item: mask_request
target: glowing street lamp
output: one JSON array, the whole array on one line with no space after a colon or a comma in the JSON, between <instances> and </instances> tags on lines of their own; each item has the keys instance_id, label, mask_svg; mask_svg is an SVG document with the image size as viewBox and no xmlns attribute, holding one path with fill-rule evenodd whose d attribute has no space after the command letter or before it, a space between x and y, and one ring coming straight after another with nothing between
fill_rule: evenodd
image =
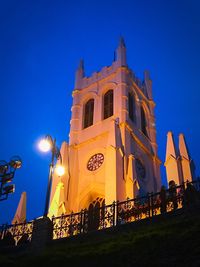
<instances>
[{"instance_id":1,"label":"glowing street lamp","mask_svg":"<svg viewBox=\"0 0 200 267\"><path fill-rule=\"evenodd\" d=\"M44 217L47 217L49 205L51 188L52 182L52 177L54 169L55 164L55 160L56 160L60 159L61 165L62 163L62 159L59 148L56 145L56 141L55 137L54 140L50 135L46 135L46 137L40 141L38 145L40 150L43 152L51 152L51 162L49 168L48 184L47 188L46 199L45 204ZM59 166L56 167L56 174L57 172L61 175L58 176L60 176L64 174L64 167L63 167L59 165Z\"/></svg>"},{"instance_id":2,"label":"glowing street lamp","mask_svg":"<svg viewBox=\"0 0 200 267\"><path fill-rule=\"evenodd\" d=\"M61 165L57 165L55 169L56 174L60 177L61 176L63 176L65 172L65 168Z\"/></svg>"},{"instance_id":3,"label":"glowing street lamp","mask_svg":"<svg viewBox=\"0 0 200 267\"><path fill-rule=\"evenodd\" d=\"M46 139L42 139L39 143L38 145L40 150L43 152L49 152L51 150L51 146L50 142Z\"/></svg>"}]
</instances>

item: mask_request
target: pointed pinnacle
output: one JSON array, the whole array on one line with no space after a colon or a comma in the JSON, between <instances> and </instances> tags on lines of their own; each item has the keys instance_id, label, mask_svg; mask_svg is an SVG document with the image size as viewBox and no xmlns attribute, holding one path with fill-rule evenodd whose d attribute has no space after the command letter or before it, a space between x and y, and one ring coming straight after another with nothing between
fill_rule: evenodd
<instances>
[{"instance_id":1,"label":"pointed pinnacle","mask_svg":"<svg viewBox=\"0 0 200 267\"><path fill-rule=\"evenodd\" d=\"M190 158L189 152L188 149L185 139L184 135L183 134L179 134L179 148L180 154L183 158L184 157L189 160Z\"/></svg>"},{"instance_id":2,"label":"pointed pinnacle","mask_svg":"<svg viewBox=\"0 0 200 267\"><path fill-rule=\"evenodd\" d=\"M124 46L125 48L125 42L123 37L121 36L120 35L119 46Z\"/></svg>"},{"instance_id":3,"label":"pointed pinnacle","mask_svg":"<svg viewBox=\"0 0 200 267\"><path fill-rule=\"evenodd\" d=\"M174 156L172 157L177 158L177 154L175 145L174 141L173 134L170 130L167 134L167 140L166 155L166 160L167 160L169 156Z\"/></svg>"},{"instance_id":4,"label":"pointed pinnacle","mask_svg":"<svg viewBox=\"0 0 200 267\"><path fill-rule=\"evenodd\" d=\"M78 66L79 71L81 68L83 71L84 67L84 62L82 58L79 63L79 68Z\"/></svg>"}]
</instances>

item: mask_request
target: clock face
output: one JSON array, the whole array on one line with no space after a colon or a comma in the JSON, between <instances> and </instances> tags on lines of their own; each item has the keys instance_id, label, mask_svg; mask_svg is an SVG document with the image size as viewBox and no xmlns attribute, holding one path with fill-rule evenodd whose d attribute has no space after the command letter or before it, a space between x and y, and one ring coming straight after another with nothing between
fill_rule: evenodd
<instances>
[{"instance_id":1,"label":"clock face","mask_svg":"<svg viewBox=\"0 0 200 267\"><path fill-rule=\"evenodd\" d=\"M89 159L89 160L87 164L87 169L90 171L94 171L98 169L103 163L104 159L104 157L102 153L98 153L94 155Z\"/></svg>"},{"instance_id":2,"label":"clock face","mask_svg":"<svg viewBox=\"0 0 200 267\"><path fill-rule=\"evenodd\" d=\"M138 159L135 160L136 167L136 171L138 178L143 179L145 179L146 173L146 171L144 166L142 162Z\"/></svg>"}]
</instances>

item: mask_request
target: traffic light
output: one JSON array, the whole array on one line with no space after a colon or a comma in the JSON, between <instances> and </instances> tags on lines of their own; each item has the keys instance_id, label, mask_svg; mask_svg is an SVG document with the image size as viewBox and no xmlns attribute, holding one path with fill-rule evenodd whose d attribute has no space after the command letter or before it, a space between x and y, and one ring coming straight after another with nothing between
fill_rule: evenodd
<instances>
[{"instance_id":1,"label":"traffic light","mask_svg":"<svg viewBox=\"0 0 200 267\"><path fill-rule=\"evenodd\" d=\"M7 198L8 194L13 193L14 193L15 189L15 185L13 184L8 184L11 183L13 178L14 178L14 172L9 172L11 173L6 173L0 176L1 186L0 195L0 199L1 201L1 196L5 197L3 199Z\"/></svg>"},{"instance_id":2,"label":"traffic light","mask_svg":"<svg viewBox=\"0 0 200 267\"><path fill-rule=\"evenodd\" d=\"M1 190L2 195L7 195L5 194L13 193L15 190L15 186L13 184L9 185L6 184L11 183L14 176L14 172L10 172L12 173L7 173L3 175L2 174L1 181L1 186L2 190Z\"/></svg>"},{"instance_id":3,"label":"traffic light","mask_svg":"<svg viewBox=\"0 0 200 267\"><path fill-rule=\"evenodd\" d=\"M6 195L12 193L16 192L15 191L15 185L13 184L9 185L8 185L4 187L3 188L3 196L5 194Z\"/></svg>"},{"instance_id":4,"label":"traffic light","mask_svg":"<svg viewBox=\"0 0 200 267\"><path fill-rule=\"evenodd\" d=\"M3 184L11 182L14 176L14 175L13 171L12 173L8 173L3 175L1 179L1 181Z\"/></svg>"},{"instance_id":5,"label":"traffic light","mask_svg":"<svg viewBox=\"0 0 200 267\"><path fill-rule=\"evenodd\" d=\"M9 167L8 163L6 161L2 160L0 162L0 175L2 175L6 173Z\"/></svg>"},{"instance_id":6,"label":"traffic light","mask_svg":"<svg viewBox=\"0 0 200 267\"><path fill-rule=\"evenodd\" d=\"M10 162L2 161L0 161L0 201L3 200L7 199L8 195L8 194L16 192L15 191L15 186L14 184L10 184L12 181L14 177L15 171L21 167L22 163L21 159L17 156L15 156L11 158Z\"/></svg>"}]
</instances>

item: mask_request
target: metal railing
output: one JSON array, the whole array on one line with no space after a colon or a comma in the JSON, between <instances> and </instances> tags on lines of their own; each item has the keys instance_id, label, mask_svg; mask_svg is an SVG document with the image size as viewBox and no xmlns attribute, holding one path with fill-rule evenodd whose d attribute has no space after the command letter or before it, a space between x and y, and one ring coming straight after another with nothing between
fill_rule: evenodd
<instances>
[{"instance_id":1,"label":"metal railing","mask_svg":"<svg viewBox=\"0 0 200 267\"><path fill-rule=\"evenodd\" d=\"M10 225L5 224L0 227L0 240L2 243L3 241L6 246L6 244L8 245L12 244L16 246L16 245L28 243L31 241L33 229L33 221L29 221L31 222L26 222L18 224L14 224Z\"/></svg>"},{"instance_id":2,"label":"metal railing","mask_svg":"<svg viewBox=\"0 0 200 267\"><path fill-rule=\"evenodd\" d=\"M200 202L200 180L191 182L187 182L179 186L172 186L171 188L162 190L158 193L149 193L145 196L120 202L113 202L113 204L108 205L104 205L98 208L94 207L92 210L88 209L83 210L78 213L72 213L68 215L60 215L62 216L52 218L53 226L53 239L57 239L71 236L83 233L87 233L94 230L99 230L144 219L150 218L157 215L170 212L184 207L192 205L197 202Z\"/></svg>"},{"instance_id":3,"label":"metal railing","mask_svg":"<svg viewBox=\"0 0 200 267\"><path fill-rule=\"evenodd\" d=\"M52 217L53 227L53 239L57 239L71 236L83 233L87 233L93 230L101 230L115 225L115 214L116 206L114 202L113 204L104 206L90 210L85 209L78 213L72 213L68 215L62 215L58 217Z\"/></svg>"},{"instance_id":4,"label":"metal railing","mask_svg":"<svg viewBox=\"0 0 200 267\"><path fill-rule=\"evenodd\" d=\"M77 213L73 213L56 217L52 217L53 233L53 239L59 239L90 232L96 230L100 230L149 218L162 214L172 212L175 210L190 206L194 206L194 204L200 204L200 179L192 182L187 182L179 186L173 186L168 189L162 188L159 193L149 193L145 196L133 199L128 199L121 202L114 202L109 205L101 204L88 209L82 210ZM29 243L32 239L33 227L34 221L11 225L4 225L0 226L0 243L2 242L14 245Z\"/></svg>"}]
</instances>

